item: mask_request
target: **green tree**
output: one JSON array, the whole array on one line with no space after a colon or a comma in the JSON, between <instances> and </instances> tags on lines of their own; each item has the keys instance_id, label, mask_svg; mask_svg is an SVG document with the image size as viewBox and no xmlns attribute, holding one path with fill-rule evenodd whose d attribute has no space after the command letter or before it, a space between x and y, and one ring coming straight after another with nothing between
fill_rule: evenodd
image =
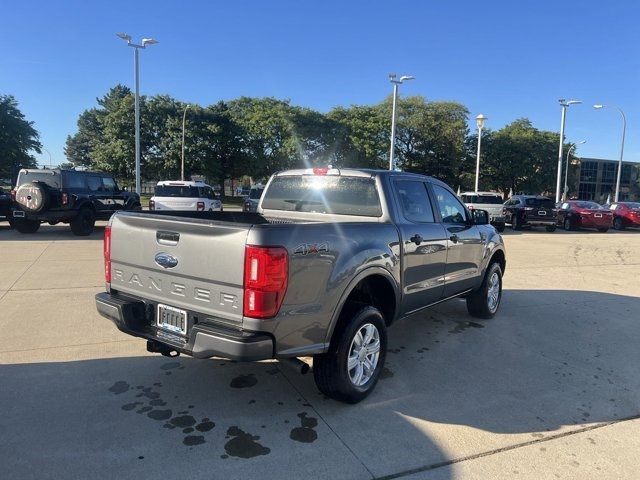
<instances>
[{"instance_id":1,"label":"green tree","mask_svg":"<svg viewBox=\"0 0 640 480\"><path fill-rule=\"evenodd\" d=\"M37 162L31 152L41 153L41 146L39 135L32 122L26 120L19 108L16 99L10 95L0 95L0 178L11 178L15 176L20 168L33 168L37 166Z\"/></svg>"}]
</instances>

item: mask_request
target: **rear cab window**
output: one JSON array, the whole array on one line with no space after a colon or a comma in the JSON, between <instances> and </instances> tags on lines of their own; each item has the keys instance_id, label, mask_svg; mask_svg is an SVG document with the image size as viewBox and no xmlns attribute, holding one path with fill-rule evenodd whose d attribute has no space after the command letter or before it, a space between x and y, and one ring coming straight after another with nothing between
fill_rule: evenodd
<instances>
[{"instance_id":1,"label":"rear cab window","mask_svg":"<svg viewBox=\"0 0 640 480\"><path fill-rule=\"evenodd\" d=\"M556 206L552 199L544 198L525 198L525 206L531 207L544 208L548 208L552 209Z\"/></svg>"},{"instance_id":2,"label":"rear cab window","mask_svg":"<svg viewBox=\"0 0 640 480\"><path fill-rule=\"evenodd\" d=\"M478 195L462 195L461 198L464 203L481 204L503 204L502 196L496 195L484 195L480 194Z\"/></svg>"},{"instance_id":3,"label":"rear cab window","mask_svg":"<svg viewBox=\"0 0 640 480\"><path fill-rule=\"evenodd\" d=\"M274 177L265 192L262 202L262 208L266 210L272 210L296 212L309 212L340 215L349 215L375 217L383 216L375 181L373 178L367 177L332 175L302 175L290 176L284 175Z\"/></svg>"},{"instance_id":4,"label":"rear cab window","mask_svg":"<svg viewBox=\"0 0 640 480\"><path fill-rule=\"evenodd\" d=\"M44 183L55 189L61 189L61 175L57 172L46 171L30 170L20 171L17 181L17 186L31 182L39 182Z\"/></svg>"},{"instance_id":5,"label":"rear cab window","mask_svg":"<svg viewBox=\"0 0 640 480\"><path fill-rule=\"evenodd\" d=\"M201 198L205 195L201 193L201 189L196 186L174 185L157 185L155 191L155 196L160 197L185 198Z\"/></svg>"}]
</instances>

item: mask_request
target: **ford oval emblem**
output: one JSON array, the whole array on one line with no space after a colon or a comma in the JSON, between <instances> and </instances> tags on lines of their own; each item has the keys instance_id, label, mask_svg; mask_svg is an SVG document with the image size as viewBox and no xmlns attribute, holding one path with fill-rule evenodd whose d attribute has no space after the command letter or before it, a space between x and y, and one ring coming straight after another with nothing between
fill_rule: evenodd
<instances>
[{"instance_id":1,"label":"ford oval emblem","mask_svg":"<svg viewBox=\"0 0 640 480\"><path fill-rule=\"evenodd\" d=\"M161 252L155 255L155 262L160 266L164 268L171 268L175 267L178 263L178 259L172 255L164 252Z\"/></svg>"}]
</instances>

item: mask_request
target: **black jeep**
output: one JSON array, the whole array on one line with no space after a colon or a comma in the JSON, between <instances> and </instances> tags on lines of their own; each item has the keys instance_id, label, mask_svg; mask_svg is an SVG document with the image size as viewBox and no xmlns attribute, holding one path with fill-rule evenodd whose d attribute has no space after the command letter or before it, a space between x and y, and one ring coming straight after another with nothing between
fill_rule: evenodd
<instances>
[{"instance_id":1,"label":"black jeep","mask_svg":"<svg viewBox=\"0 0 640 480\"><path fill-rule=\"evenodd\" d=\"M0 187L0 218L4 218L12 225L11 208L11 197L9 192L4 190Z\"/></svg>"},{"instance_id":2,"label":"black jeep","mask_svg":"<svg viewBox=\"0 0 640 480\"><path fill-rule=\"evenodd\" d=\"M73 234L81 236L91 235L96 220L107 220L117 210L141 210L140 197L136 194L119 189L115 180L111 174L100 172L51 169L22 169L19 173L14 194L13 210L12 214L14 226L20 233L35 233L43 221L53 225L60 223L69 223Z\"/></svg>"}]
</instances>

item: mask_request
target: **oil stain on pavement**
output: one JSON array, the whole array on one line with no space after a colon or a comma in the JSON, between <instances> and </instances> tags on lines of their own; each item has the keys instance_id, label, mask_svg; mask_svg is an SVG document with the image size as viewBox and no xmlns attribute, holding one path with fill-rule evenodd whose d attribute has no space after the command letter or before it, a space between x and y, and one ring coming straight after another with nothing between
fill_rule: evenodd
<instances>
[{"instance_id":1,"label":"oil stain on pavement","mask_svg":"<svg viewBox=\"0 0 640 480\"><path fill-rule=\"evenodd\" d=\"M255 441L261 438L245 432L236 426L233 426L228 429L227 434L228 437L232 437L224 446L227 455L246 459L269 454L271 450Z\"/></svg>"},{"instance_id":2,"label":"oil stain on pavement","mask_svg":"<svg viewBox=\"0 0 640 480\"><path fill-rule=\"evenodd\" d=\"M302 412L297 415L300 418L301 426L293 429L290 433L290 438L295 441L303 443L310 443L314 442L317 438L317 434L315 430L314 430L318 423L316 418L312 417L307 417L306 412Z\"/></svg>"}]
</instances>

